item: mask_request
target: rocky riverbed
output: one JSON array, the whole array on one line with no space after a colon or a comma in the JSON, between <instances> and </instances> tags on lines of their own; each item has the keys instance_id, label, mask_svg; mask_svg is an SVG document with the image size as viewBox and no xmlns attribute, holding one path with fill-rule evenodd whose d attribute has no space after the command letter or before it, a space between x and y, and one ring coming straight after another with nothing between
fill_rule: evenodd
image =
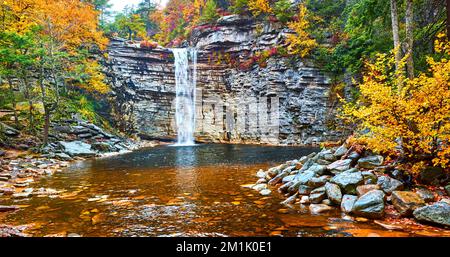
<instances>
[{"instance_id":1,"label":"rocky riverbed","mask_svg":"<svg viewBox=\"0 0 450 257\"><path fill-rule=\"evenodd\" d=\"M153 141L137 141L115 135L107 132L103 129L91 123L84 121L66 121L52 126L52 141L46 147L39 149L30 147L30 145L21 144L22 146L18 148L1 150L0 163L0 195L10 197L14 199L21 199L56 195L60 192L51 188L33 188L33 182L44 176L50 176L57 172L61 172L65 168L69 166L71 162L83 160L87 158L99 157L126 153L141 148L154 146L160 143ZM24 228L0 225L0 236L9 236L7 235L19 236ZM0 205L0 213L14 211L20 208L20 206ZM20 132L11 128L5 127L9 130L8 136L19 141Z\"/></svg>"},{"instance_id":2,"label":"rocky riverbed","mask_svg":"<svg viewBox=\"0 0 450 257\"><path fill-rule=\"evenodd\" d=\"M319 214L339 209L344 215L352 219L373 219L389 229L396 229L395 223L420 223L433 225L445 229L450 229L450 186L447 175L439 169L428 169L419 174L419 180L433 184L435 186L426 186L413 182L412 176L405 172L398 169L395 163L388 163L383 156L366 153L344 145L337 147L326 148L319 152L304 156L297 160L292 160L267 170L259 170L255 175L260 179L254 184L248 186L258 191L262 195L268 195L278 186L278 191L288 198L281 203L288 205L299 204L303 207L307 207L312 214Z\"/></svg>"}]
</instances>

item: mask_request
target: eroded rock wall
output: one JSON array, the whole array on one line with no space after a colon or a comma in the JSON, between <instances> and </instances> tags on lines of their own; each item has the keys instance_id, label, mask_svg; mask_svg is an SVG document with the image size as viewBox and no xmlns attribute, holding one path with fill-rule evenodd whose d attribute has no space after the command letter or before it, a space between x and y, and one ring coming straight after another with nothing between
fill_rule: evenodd
<instances>
[{"instance_id":1,"label":"eroded rock wall","mask_svg":"<svg viewBox=\"0 0 450 257\"><path fill-rule=\"evenodd\" d=\"M253 23L250 19L234 16L228 16L219 20L216 26L201 26L193 32L190 45L198 48L197 85L196 140L210 142L251 143L294 144L309 144L339 139L341 134L330 129L326 122L333 116L333 104L330 100L330 79L307 61L293 63L286 58L278 57L271 57L264 68L256 64L244 70L231 65L217 56L231 56L242 61L251 56L254 52L283 44L285 35L290 32L275 24ZM175 92L174 62L171 50L159 47L155 49L141 49L138 44L130 44L122 40L113 39L109 49L108 74L113 90L114 108L120 127L125 131L137 134L143 138L176 139L176 129L174 125L175 110L174 106Z\"/></svg>"}]
</instances>

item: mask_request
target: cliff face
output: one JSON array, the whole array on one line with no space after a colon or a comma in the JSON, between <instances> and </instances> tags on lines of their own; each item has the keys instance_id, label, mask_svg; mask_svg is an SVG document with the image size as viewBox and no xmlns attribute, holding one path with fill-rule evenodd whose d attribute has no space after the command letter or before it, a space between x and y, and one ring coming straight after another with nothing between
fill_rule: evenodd
<instances>
[{"instance_id":1,"label":"cliff face","mask_svg":"<svg viewBox=\"0 0 450 257\"><path fill-rule=\"evenodd\" d=\"M334 115L330 98L330 80L316 68L306 62L291 63L289 59L276 56L269 58L266 65L260 66L256 64L244 69L236 67L225 60L232 58L243 62L252 56L255 52L283 44L283 37L290 32L269 24L255 24L250 20L234 16L220 18L216 26L202 26L194 30L189 44L198 48L196 114L196 140L210 142L253 143L294 144L310 144L340 138L339 133L328 128L326 120ZM108 73L113 91L114 111L121 118L117 121L124 131L135 133L145 138L172 139L176 138L175 118L175 77L173 55L169 49L159 48L150 50L116 39L111 41L109 49Z\"/></svg>"}]
</instances>

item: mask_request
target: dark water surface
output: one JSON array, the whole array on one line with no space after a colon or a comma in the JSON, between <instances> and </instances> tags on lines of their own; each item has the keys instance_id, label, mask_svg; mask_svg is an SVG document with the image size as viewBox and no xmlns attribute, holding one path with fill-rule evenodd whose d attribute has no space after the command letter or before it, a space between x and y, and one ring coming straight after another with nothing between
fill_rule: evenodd
<instances>
[{"instance_id":1,"label":"dark water surface","mask_svg":"<svg viewBox=\"0 0 450 257\"><path fill-rule=\"evenodd\" d=\"M51 188L61 192L52 196L35 196L29 199L0 201L23 206L20 210L3 217L0 222L15 225L32 224L27 232L35 236L76 233L83 236L262 236L273 235L296 236L408 236L417 235L412 232L386 230L380 226L371 222L350 221L342 218L340 213L336 212L325 215L310 215L307 208L302 208L296 203L293 209L279 204L285 198L273 189L272 195L265 197L253 190L241 185L256 182L255 172L261 168L265 169L292 159L298 158L319 149L292 147L267 147L263 146L206 144L186 147L163 146L145 149L122 155L102 158L74 163L67 169L50 177L44 178L31 186L36 190L40 188Z\"/></svg>"}]
</instances>

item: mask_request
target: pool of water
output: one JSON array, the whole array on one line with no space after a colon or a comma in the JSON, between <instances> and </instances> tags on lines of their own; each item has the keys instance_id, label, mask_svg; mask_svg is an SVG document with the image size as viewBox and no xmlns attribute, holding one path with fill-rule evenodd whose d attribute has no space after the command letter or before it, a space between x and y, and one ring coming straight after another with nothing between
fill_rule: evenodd
<instances>
[{"instance_id":1,"label":"pool of water","mask_svg":"<svg viewBox=\"0 0 450 257\"><path fill-rule=\"evenodd\" d=\"M76 233L83 236L265 236L272 235L295 236L365 236L369 235L390 236L411 236L415 233L403 231L389 231L374 223L353 221L342 218L340 213L335 212L324 215L310 215L307 209L297 204L291 208L279 204L285 198L273 189L272 195L264 197L254 190L242 187L243 184L254 183L256 179L255 174L260 168L265 169L289 160L301 157L319 149L292 147L274 147L242 145L205 144L185 147L163 146L145 149L122 155L77 162L65 170L50 177L45 177L31 186L35 189L50 188L60 192L52 196L36 196L23 200L0 199L0 204L13 204L21 206L20 210L0 217L0 223L15 225L32 224L27 232L35 236Z\"/></svg>"}]
</instances>

